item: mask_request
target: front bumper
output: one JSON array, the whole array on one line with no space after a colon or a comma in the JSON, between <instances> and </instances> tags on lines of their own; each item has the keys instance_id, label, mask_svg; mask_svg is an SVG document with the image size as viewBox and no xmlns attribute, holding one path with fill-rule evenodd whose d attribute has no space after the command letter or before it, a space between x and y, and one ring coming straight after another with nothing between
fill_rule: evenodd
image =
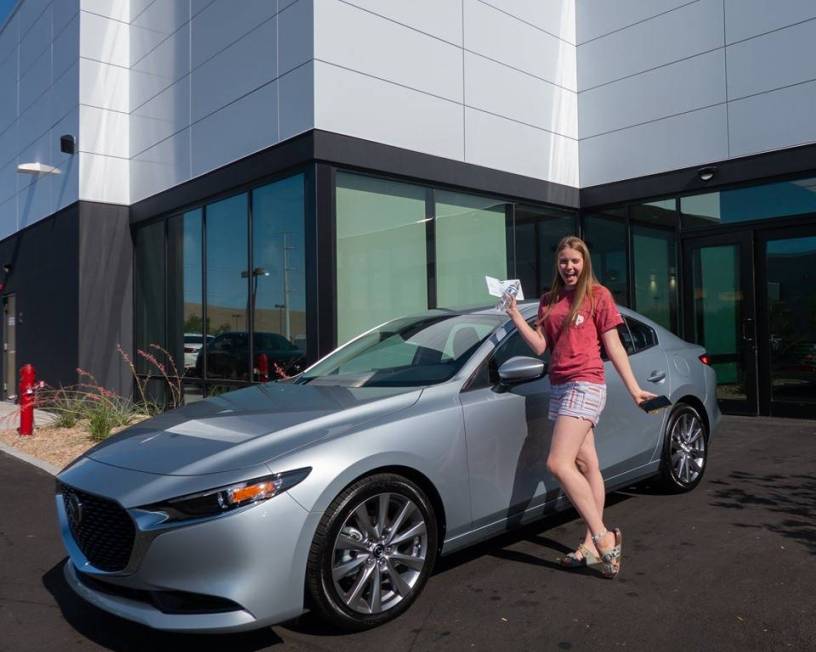
<instances>
[{"instance_id":1,"label":"front bumper","mask_svg":"<svg viewBox=\"0 0 816 652\"><path fill-rule=\"evenodd\" d=\"M307 512L287 492L264 502L213 518L168 526L155 526L137 509L127 509L137 528L133 549L128 566L120 572L105 572L94 567L83 554L73 537L61 494L57 495L57 512L63 540L70 557L64 569L67 582L77 594L103 610L157 629L194 632L221 632L247 630L283 621L303 612L305 570L308 552L320 514ZM195 598L190 606L178 596Z\"/></svg>"}]
</instances>

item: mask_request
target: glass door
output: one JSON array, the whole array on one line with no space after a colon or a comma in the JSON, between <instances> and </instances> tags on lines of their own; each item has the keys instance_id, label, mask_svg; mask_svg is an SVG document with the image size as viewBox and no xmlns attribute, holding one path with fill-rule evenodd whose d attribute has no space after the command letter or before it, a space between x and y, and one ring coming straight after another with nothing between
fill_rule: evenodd
<instances>
[{"instance_id":1,"label":"glass door","mask_svg":"<svg viewBox=\"0 0 816 652\"><path fill-rule=\"evenodd\" d=\"M816 227L811 226L806 228L795 228L758 233L758 300L760 311L759 367L760 373L760 405L763 414L778 416L816 418Z\"/></svg>"},{"instance_id":2,"label":"glass door","mask_svg":"<svg viewBox=\"0 0 816 652\"><path fill-rule=\"evenodd\" d=\"M721 408L725 413L754 415L758 413L757 372L757 349L751 232L688 239L684 241L685 309L685 338L705 347L717 376L717 397Z\"/></svg>"},{"instance_id":3,"label":"glass door","mask_svg":"<svg viewBox=\"0 0 816 652\"><path fill-rule=\"evenodd\" d=\"M14 294L10 294L3 297L3 350L4 388L3 397L8 400L16 398L17 390L16 345L16 299Z\"/></svg>"}]
</instances>

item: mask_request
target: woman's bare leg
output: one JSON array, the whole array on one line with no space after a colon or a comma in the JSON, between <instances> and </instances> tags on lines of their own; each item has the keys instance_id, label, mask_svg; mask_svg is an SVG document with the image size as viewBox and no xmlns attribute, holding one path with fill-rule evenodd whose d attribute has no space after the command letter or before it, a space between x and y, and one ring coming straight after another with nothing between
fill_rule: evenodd
<instances>
[{"instance_id":1,"label":"woman's bare leg","mask_svg":"<svg viewBox=\"0 0 816 652\"><path fill-rule=\"evenodd\" d=\"M586 524L592 534L599 535L605 531L601 510L599 510L593 487L587 478L579 470L577 464L578 455L592 427L590 422L579 418L561 415L556 419L547 465L548 469L558 480L563 490ZM609 547L604 539L601 544L604 548Z\"/></svg>"},{"instance_id":2,"label":"woman's bare leg","mask_svg":"<svg viewBox=\"0 0 816 652\"><path fill-rule=\"evenodd\" d=\"M580 472L587 480L591 488L598 517L603 521L603 511L605 503L605 488L595 445L594 431L591 427L578 452L576 463ZM598 553L592 540L590 531L587 527L584 544L588 549Z\"/></svg>"}]
</instances>

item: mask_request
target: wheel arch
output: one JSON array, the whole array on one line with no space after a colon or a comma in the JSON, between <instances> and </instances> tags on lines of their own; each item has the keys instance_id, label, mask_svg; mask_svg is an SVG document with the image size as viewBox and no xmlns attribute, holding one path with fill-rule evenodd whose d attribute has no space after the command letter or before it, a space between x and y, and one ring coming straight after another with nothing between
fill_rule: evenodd
<instances>
[{"instance_id":1,"label":"wheel arch","mask_svg":"<svg viewBox=\"0 0 816 652\"><path fill-rule=\"evenodd\" d=\"M702 401L694 395L690 394L685 394L677 399L674 403L685 403L696 409L702 418L705 428L707 439L710 434L711 430L709 415Z\"/></svg>"},{"instance_id":2,"label":"wheel arch","mask_svg":"<svg viewBox=\"0 0 816 652\"><path fill-rule=\"evenodd\" d=\"M372 467L347 479L345 483L335 491L329 502L341 494L351 485L370 476L387 473L403 476L416 484L425 492L433 507L439 535L437 544L438 549L436 554L440 553L445 539L446 525L446 520L444 504L436 487L427 475L413 467L397 464L387 464ZM310 608L310 602L309 592L306 587L308 580L304 567L303 583L304 587L303 596L303 608Z\"/></svg>"}]
</instances>

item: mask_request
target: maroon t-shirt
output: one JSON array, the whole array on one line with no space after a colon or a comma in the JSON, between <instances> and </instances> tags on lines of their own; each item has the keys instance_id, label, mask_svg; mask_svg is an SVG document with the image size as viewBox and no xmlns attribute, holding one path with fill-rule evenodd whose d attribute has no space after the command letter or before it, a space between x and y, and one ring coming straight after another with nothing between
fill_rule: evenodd
<instances>
[{"instance_id":1,"label":"maroon t-shirt","mask_svg":"<svg viewBox=\"0 0 816 652\"><path fill-rule=\"evenodd\" d=\"M595 383L604 383L604 366L600 356L601 334L623 323L623 320L608 289L602 286L594 286L595 309L590 318L590 303L587 297L577 313L573 323L567 327L563 326L571 308L573 292L561 291L557 301L547 315L542 325L548 348L551 352L549 371L550 380L553 385L573 381L583 381ZM538 315L540 321L547 304L547 294L541 298Z\"/></svg>"}]
</instances>

